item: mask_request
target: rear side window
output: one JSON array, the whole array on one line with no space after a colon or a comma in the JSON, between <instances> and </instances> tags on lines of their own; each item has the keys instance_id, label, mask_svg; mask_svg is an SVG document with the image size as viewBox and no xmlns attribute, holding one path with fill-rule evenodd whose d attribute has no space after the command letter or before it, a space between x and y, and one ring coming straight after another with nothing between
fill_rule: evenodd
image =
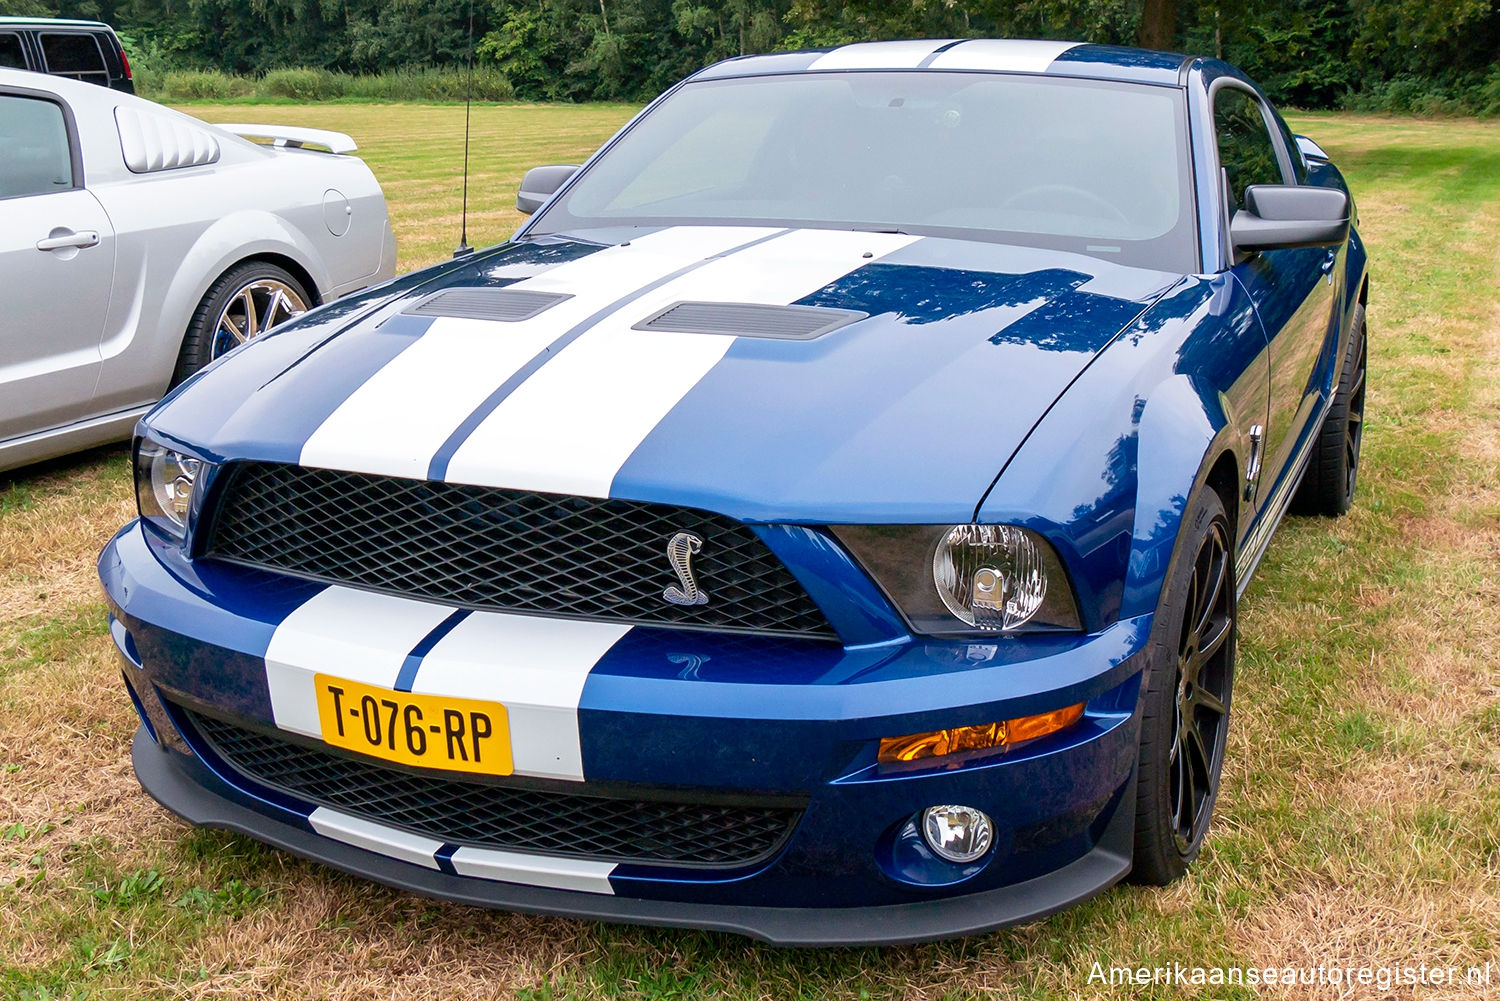
<instances>
[{"instance_id":1,"label":"rear side window","mask_svg":"<svg viewBox=\"0 0 1500 1001\"><path fill-rule=\"evenodd\" d=\"M8 68L27 69L20 35L13 33L0 33L0 68Z\"/></svg>"},{"instance_id":2,"label":"rear side window","mask_svg":"<svg viewBox=\"0 0 1500 1001\"><path fill-rule=\"evenodd\" d=\"M1234 87L1224 87L1217 92L1214 101L1214 112L1220 164L1226 173L1230 189L1232 208L1242 208L1245 188L1255 185L1276 185L1285 183L1277 153L1258 100L1248 92Z\"/></svg>"},{"instance_id":3,"label":"rear side window","mask_svg":"<svg viewBox=\"0 0 1500 1001\"><path fill-rule=\"evenodd\" d=\"M90 34L70 33L43 33L40 37L48 73L108 86L109 75L104 56L94 36Z\"/></svg>"},{"instance_id":4,"label":"rear side window","mask_svg":"<svg viewBox=\"0 0 1500 1001\"><path fill-rule=\"evenodd\" d=\"M68 132L62 109L50 101L33 98L0 94L0 198L49 193L71 189L74 185Z\"/></svg>"}]
</instances>

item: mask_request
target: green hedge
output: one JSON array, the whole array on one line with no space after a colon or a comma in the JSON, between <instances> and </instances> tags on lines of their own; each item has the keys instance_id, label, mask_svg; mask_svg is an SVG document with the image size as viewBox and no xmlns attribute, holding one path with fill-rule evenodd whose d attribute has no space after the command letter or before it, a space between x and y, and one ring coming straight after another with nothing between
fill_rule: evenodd
<instances>
[{"instance_id":1,"label":"green hedge","mask_svg":"<svg viewBox=\"0 0 1500 1001\"><path fill-rule=\"evenodd\" d=\"M1500 115L1500 64L1491 69L1482 82L1455 85L1409 76L1399 76L1387 81L1380 81L1348 95L1341 105L1348 110L1425 115L1476 115L1487 117Z\"/></svg>"},{"instance_id":2,"label":"green hedge","mask_svg":"<svg viewBox=\"0 0 1500 1001\"><path fill-rule=\"evenodd\" d=\"M313 68L287 68L272 70L259 79L231 75L215 71L137 71L136 78L137 92L146 97L165 102L236 100L241 99L317 102L340 100L405 102L442 101L463 101L470 80L467 71L460 69L425 69L394 71L373 75L358 75ZM506 78L494 67L475 67L473 74L473 98L477 101L490 102L514 100L514 91Z\"/></svg>"}]
</instances>

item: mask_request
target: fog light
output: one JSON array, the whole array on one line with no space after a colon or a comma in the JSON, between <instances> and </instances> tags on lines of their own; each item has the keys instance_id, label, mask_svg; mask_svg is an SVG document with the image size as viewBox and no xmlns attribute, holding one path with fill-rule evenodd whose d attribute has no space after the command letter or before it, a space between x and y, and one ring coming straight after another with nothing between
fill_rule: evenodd
<instances>
[{"instance_id":1,"label":"fog light","mask_svg":"<svg viewBox=\"0 0 1500 1001\"><path fill-rule=\"evenodd\" d=\"M923 813L921 826L924 839L933 852L946 861L957 863L969 863L981 858L990 850L993 842L993 825L988 815L975 808L959 805L940 805L927 808Z\"/></svg>"}]
</instances>

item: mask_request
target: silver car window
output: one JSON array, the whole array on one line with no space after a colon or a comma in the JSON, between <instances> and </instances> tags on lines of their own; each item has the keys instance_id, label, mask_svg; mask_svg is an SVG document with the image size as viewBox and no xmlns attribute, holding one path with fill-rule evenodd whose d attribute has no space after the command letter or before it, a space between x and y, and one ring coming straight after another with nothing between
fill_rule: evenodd
<instances>
[{"instance_id":1,"label":"silver car window","mask_svg":"<svg viewBox=\"0 0 1500 1001\"><path fill-rule=\"evenodd\" d=\"M62 109L51 101L28 97L0 94L0 198L49 193L71 189L74 185L68 133Z\"/></svg>"}]
</instances>

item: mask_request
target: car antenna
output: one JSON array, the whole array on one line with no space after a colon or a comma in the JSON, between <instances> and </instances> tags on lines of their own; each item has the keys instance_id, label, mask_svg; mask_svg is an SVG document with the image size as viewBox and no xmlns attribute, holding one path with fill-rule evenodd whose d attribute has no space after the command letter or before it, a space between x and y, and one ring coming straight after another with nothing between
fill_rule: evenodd
<instances>
[{"instance_id":1,"label":"car antenna","mask_svg":"<svg viewBox=\"0 0 1500 1001\"><path fill-rule=\"evenodd\" d=\"M463 186L460 242L453 254L454 259L470 255L474 252L467 242L467 196L469 165L470 123L470 111L472 99L474 53L473 25L474 19L472 0L468 10L468 55L465 112Z\"/></svg>"}]
</instances>

